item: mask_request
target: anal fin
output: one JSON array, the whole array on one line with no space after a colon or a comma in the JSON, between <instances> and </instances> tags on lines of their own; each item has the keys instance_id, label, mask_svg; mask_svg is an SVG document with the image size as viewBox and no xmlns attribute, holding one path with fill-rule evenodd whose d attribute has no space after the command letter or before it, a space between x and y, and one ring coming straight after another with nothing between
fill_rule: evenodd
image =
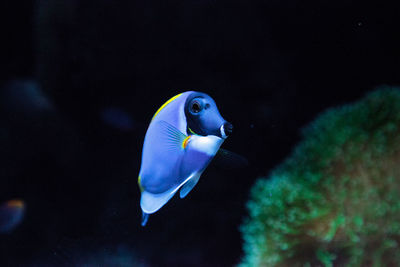
<instances>
[{"instance_id":1,"label":"anal fin","mask_svg":"<svg viewBox=\"0 0 400 267\"><path fill-rule=\"evenodd\" d=\"M180 191L180 198L182 198L186 197L188 193L192 190L199 180L199 179L201 175L202 174L196 173L183 185Z\"/></svg>"}]
</instances>

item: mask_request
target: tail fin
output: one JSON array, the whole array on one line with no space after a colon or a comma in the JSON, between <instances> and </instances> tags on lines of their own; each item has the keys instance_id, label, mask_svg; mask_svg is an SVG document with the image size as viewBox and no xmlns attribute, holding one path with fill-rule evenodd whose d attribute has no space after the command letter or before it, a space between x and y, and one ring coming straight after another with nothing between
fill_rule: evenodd
<instances>
[{"instance_id":1,"label":"tail fin","mask_svg":"<svg viewBox=\"0 0 400 267\"><path fill-rule=\"evenodd\" d=\"M142 211L142 218L141 225L144 227L146 224L148 220L149 216L149 214Z\"/></svg>"}]
</instances>

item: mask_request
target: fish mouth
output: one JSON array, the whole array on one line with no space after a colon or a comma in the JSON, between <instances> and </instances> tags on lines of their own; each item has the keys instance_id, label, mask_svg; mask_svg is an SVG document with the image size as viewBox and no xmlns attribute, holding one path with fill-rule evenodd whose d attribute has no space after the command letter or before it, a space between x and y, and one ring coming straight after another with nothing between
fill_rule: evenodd
<instances>
[{"instance_id":1,"label":"fish mouth","mask_svg":"<svg viewBox=\"0 0 400 267\"><path fill-rule=\"evenodd\" d=\"M220 133L222 138L225 139L233 132L233 125L231 123L227 122L223 124L220 128Z\"/></svg>"}]
</instances>

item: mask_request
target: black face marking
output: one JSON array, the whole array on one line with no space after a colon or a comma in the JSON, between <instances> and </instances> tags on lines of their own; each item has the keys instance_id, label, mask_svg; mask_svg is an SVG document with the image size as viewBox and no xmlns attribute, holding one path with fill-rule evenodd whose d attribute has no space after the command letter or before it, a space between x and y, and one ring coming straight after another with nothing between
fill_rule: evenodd
<instances>
[{"instance_id":1,"label":"black face marking","mask_svg":"<svg viewBox=\"0 0 400 267\"><path fill-rule=\"evenodd\" d=\"M196 134L201 135L207 135L203 129L202 128L200 118L204 110L203 107L205 106L203 102L205 100L204 99L201 93L193 93L190 97L189 96L185 105L185 113L187 120L187 124L188 128Z\"/></svg>"},{"instance_id":2,"label":"black face marking","mask_svg":"<svg viewBox=\"0 0 400 267\"><path fill-rule=\"evenodd\" d=\"M226 121L222 117L219 113L218 109L213 99L209 96L203 93L197 92L193 92L187 99L185 105L185 114L187 123L188 133L193 132L196 134L204 136L211 135L221 136L221 128Z\"/></svg>"},{"instance_id":3,"label":"black face marking","mask_svg":"<svg viewBox=\"0 0 400 267\"><path fill-rule=\"evenodd\" d=\"M193 100L190 105L191 112L194 113L199 113L202 109L202 107L201 103L197 100Z\"/></svg>"}]
</instances>

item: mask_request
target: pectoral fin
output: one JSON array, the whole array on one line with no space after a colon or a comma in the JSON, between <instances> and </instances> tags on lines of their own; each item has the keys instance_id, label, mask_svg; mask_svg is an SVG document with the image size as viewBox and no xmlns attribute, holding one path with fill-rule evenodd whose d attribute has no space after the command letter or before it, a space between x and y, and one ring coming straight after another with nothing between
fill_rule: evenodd
<instances>
[{"instance_id":1,"label":"pectoral fin","mask_svg":"<svg viewBox=\"0 0 400 267\"><path fill-rule=\"evenodd\" d=\"M225 169L233 169L246 167L248 164L248 160L244 157L236 153L221 148L217 153L214 158L213 161L216 165Z\"/></svg>"},{"instance_id":2,"label":"pectoral fin","mask_svg":"<svg viewBox=\"0 0 400 267\"><path fill-rule=\"evenodd\" d=\"M159 122L155 122L154 129L155 131L160 133L160 136L159 141L157 145L162 146L162 148L166 149L172 152L178 152L178 153L182 152L185 147L186 147L187 141L189 137L181 132L177 128L165 121L157 121Z\"/></svg>"}]
</instances>

